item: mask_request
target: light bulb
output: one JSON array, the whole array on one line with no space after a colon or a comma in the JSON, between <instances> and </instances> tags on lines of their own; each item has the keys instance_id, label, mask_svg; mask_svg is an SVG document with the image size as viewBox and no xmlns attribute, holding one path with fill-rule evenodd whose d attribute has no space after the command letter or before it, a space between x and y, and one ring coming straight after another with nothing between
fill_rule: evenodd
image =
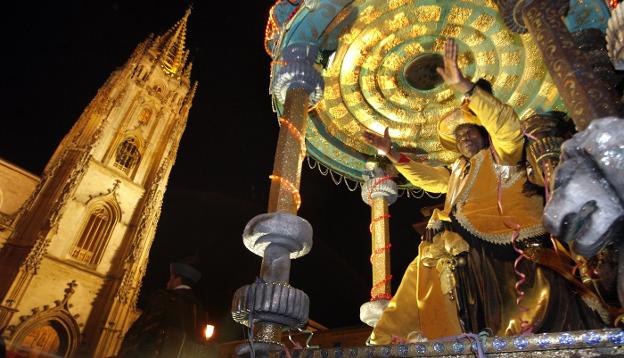
<instances>
[{"instance_id":1,"label":"light bulb","mask_svg":"<svg viewBox=\"0 0 624 358\"><path fill-rule=\"evenodd\" d=\"M207 324L205 329L204 331L204 335L206 339L207 340L208 340L213 336L215 329L215 328L213 325Z\"/></svg>"}]
</instances>

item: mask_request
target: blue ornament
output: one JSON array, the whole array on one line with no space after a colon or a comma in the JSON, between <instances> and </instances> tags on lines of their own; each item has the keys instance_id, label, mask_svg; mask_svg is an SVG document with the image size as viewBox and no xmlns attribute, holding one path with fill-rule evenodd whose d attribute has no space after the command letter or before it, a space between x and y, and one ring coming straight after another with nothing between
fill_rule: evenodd
<instances>
[{"instance_id":1,"label":"blue ornament","mask_svg":"<svg viewBox=\"0 0 624 358\"><path fill-rule=\"evenodd\" d=\"M601 335L595 331L591 331L584 334L583 334L582 338L584 343L591 346L594 346L600 343L601 339Z\"/></svg>"},{"instance_id":2,"label":"blue ornament","mask_svg":"<svg viewBox=\"0 0 624 358\"><path fill-rule=\"evenodd\" d=\"M517 349L522 350L526 349L528 347L529 343L527 338L522 336L521 336L514 338L513 343L514 345Z\"/></svg>"},{"instance_id":3,"label":"blue ornament","mask_svg":"<svg viewBox=\"0 0 624 358\"><path fill-rule=\"evenodd\" d=\"M506 347L507 343L508 342L501 338L498 338L498 337L494 339L492 343L493 347L498 351L502 351Z\"/></svg>"},{"instance_id":4,"label":"blue ornament","mask_svg":"<svg viewBox=\"0 0 624 358\"><path fill-rule=\"evenodd\" d=\"M618 345L623 345L624 343L624 331L620 330L621 331L613 332L609 332L607 337L609 341L613 344Z\"/></svg>"},{"instance_id":5,"label":"blue ornament","mask_svg":"<svg viewBox=\"0 0 624 358\"><path fill-rule=\"evenodd\" d=\"M421 344L416 344L415 347L416 352L420 354L425 354L427 351L427 349L425 345Z\"/></svg>"},{"instance_id":6,"label":"blue ornament","mask_svg":"<svg viewBox=\"0 0 624 358\"><path fill-rule=\"evenodd\" d=\"M408 353L408 346L403 344L402 344L397 347L397 352L402 356L406 356Z\"/></svg>"},{"instance_id":7,"label":"blue ornament","mask_svg":"<svg viewBox=\"0 0 624 358\"><path fill-rule=\"evenodd\" d=\"M342 348L336 348L334 351L334 358L342 358L343 356L343 352Z\"/></svg>"},{"instance_id":8,"label":"blue ornament","mask_svg":"<svg viewBox=\"0 0 624 358\"><path fill-rule=\"evenodd\" d=\"M548 337L545 333L542 337L541 335L537 340L537 343L540 348L546 348L550 346L552 342L551 341L550 337Z\"/></svg>"},{"instance_id":9,"label":"blue ornament","mask_svg":"<svg viewBox=\"0 0 624 358\"><path fill-rule=\"evenodd\" d=\"M563 345L572 345L576 343L576 341L574 337L571 334L567 333L563 333L559 335L559 343Z\"/></svg>"},{"instance_id":10,"label":"blue ornament","mask_svg":"<svg viewBox=\"0 0 624 358\"><path fill-rule=\"evenodd\" d=\"M445 349L444 344L440 343L434 343L433 346L433 350L436 352L440 353L444 352Z\"/></svg>"}]
</instances>

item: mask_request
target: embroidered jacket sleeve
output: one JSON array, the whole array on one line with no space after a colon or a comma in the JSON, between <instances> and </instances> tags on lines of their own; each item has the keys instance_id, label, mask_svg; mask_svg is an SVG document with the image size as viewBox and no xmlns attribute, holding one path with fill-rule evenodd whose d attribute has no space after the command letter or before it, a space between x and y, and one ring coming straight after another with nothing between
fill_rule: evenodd
<instances>
[{"instance_id":1,"label":"embroidered jacket sleeve","mask_svg":"<svg viewBox=\"0 0 624 358\"><path fill-rule=\"evenodd\" d=\"M524 140L519 120L512 107L503 103L492 95L476 87L473 94L470 98L469 108L474 112L481 123L486 129L491 137L493 146L501 160L501 164L512 165L516 165L520 160L522 155Z\"/></svg>"},{"instance_id":2,"label":"embroidered jacket sleeve","mask_svg":"<svg viewBox=\"0 0 624 358\"><path fill-rule=\"evenodd\" d=\"M399 161L394 163L394 165L400 173L404 175L408 181L414 185L427 191L435 193L446 193L448 190L448 185L450 174L446 168L442 167L434 167L413 161L402 153Z\"/></svg>"}]
</instances>

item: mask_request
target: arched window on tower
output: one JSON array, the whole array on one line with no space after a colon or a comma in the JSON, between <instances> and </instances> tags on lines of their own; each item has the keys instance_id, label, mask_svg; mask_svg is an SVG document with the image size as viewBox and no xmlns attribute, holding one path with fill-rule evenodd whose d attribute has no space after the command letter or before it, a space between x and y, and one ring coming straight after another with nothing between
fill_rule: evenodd
<instances>
[{"instance_id":1,"label":"arched window on tower","mask_svg":"<svg viewBox=\"0 0 624 358\"><path fill-rule=\"evenodd\" d=\"M87 215L77 241L71 251L71 257L86 264L93 266L97 265L101 259L113 230L120 216L118 208L106 202L102 202L92 206L91 209Z\"/></svg>"},{"instance_id":2,"label":"arched window on tower","mask_svg":"<svg viewBox=\"0 0 624 358\"><path fill-rule=\"evenodd\" d=\"M117 149L115 156L114 166L120 169L126 173L126 174L130 174L133 168L139 163L141 156L136 138L132 137L128 137L122 142Z\"/></svg>"}]
</instances>

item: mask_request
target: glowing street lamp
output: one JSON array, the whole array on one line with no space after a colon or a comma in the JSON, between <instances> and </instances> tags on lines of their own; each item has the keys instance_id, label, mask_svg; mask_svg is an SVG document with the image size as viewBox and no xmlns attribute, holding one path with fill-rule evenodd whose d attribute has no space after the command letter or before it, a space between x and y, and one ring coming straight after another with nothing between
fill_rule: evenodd
<instances>
[{"instance_id":1,"label":"glowing street lamp","mask_svg":"<svg viewBox=\"0 0 624 358\"><path fill-rule=\"evenodd\" d=\"M204 336L206 340L208 340L212 338L214 334L215 328L215 326L208 324L207 324L204 331Z\"/></svg>"}]
</instances>

